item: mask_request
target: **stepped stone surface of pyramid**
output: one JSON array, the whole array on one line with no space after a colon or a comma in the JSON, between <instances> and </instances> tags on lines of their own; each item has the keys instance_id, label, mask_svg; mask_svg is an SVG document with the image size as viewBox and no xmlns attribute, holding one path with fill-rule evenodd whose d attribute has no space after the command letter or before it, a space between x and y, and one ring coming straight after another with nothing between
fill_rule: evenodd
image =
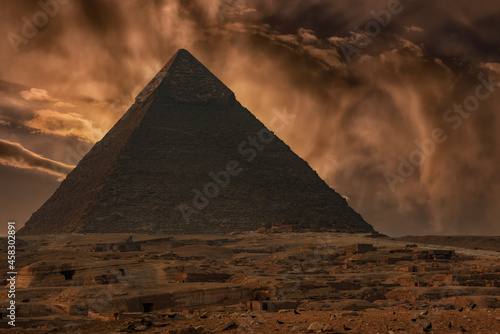
<instances>
[{"instance_id":1,"label":"stepped stone surface of pyramid","mask_svg":"<svg viewBox=\"0 0 500 334\"><path fill-rule=\"evenodd\" d=\"M296 225L307 229L358 232L370 232L374 229L347 204L346 200L327 185L309 166L237 101L232 91L228 88L186 50L179 50L136 99L135 103L100 142L96 144L67 177L49 200L36 212L19 232L20 235L76 233L208 234L254 230L264 224Z\"/></svg>"}]
</instances>

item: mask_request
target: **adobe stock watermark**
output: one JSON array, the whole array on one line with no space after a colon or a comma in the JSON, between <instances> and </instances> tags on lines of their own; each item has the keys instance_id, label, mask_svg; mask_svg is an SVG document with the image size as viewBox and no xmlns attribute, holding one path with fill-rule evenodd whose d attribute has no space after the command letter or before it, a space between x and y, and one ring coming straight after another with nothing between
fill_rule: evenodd
<instances>
[{"instance_id":1,"label":"adobe stock watermark","mask_svg":"<svg viewBox=\"0 0 500 334\"><path fill-rule=\"evenodd\" d=\"M243 172L242 164L238 159L228 161L224 170L215 173L211 170L208 174L210 180L201 188L192 189L194 196L190 204L182 203L178 207L186 223L190 223L192 216L197 215L209 205L210 201L218 197L221 192L230 185L232 179L238 176ZM264 127L254 135L249 136L238 145L237 151L240 157L245 159L243 163L252 164L265 149L269 145L275 140L275 133ZM279 132L292 123L296 116L296 114L288 113L286 109L282 111L275 109L273 110L274 116L270 123L270 127Z\"/></svg>"},{"instance_id":2,"label":"adobe stock watermark","mask_svg":"<svg viewBox=\"0 0 500 334\"><path fill-rule=\"evenodd\" d=\"M21 18L22 24L20 34L9 32L7 35L13 50L17 54L19 54L21 45L28 45L39 33L40 30L49 24L50 19L55 17L60 11L62 5L68 4L71 0L41 0L37 2L40 9L30 18L25 16Z\"/></svg>"},{"instance_id":3,"label":"adobe stock watermark","mask_svg":"<svg viewBox=\"0 0 500 334\"><path fill-rule=\"evenodd\" d=\"M8 222L7 253L7 269L8 267L7 276L7 286L6 284L8 302L7 313L7 318L11 321L8 321L8 325L12 327L16 326L16 283L17 274L16 261L16 222Z\"/></svg>"},{"instance_id":4,"label":"adobe stock watermark","mask_svg":"<svg viewBox=\"0 0 500 334\"><path fill-rule=\"evenodd\" d=\"M388 185L392 192L395 192L397 184L403 184L409 178L414 175L418 168L425 162L426 158L434 154L438 145L445 143L449 138L447 132L442 128L434 128L429 137L422 140L415 140L416 149L411 152L407 158L402 156L398 156L399 165L396 173L385 171L384 176ZM450 126L453 131L458 130L463 124L473 113L479 109L481 103L489 99L500 86L500 82L495 82L491 75L486 80L483 76L478 76L479 84L472 95L467 96L461 104L456 103L452 108L446 110L442 117L443 121Z\"/></svg>"},{"instance_id":5,"label":"adobe stock watermark","mask_svg":"<svg viewBox=\"0 0 500 334\"><path fill-rule=\"evenodd\" d=\"M349 43L341 43L340 48L347 63L347 64L351 64L353 56L360 54L362 50L369 46L377 36L381 34L382 30L386 28L391 24L394 15L400 14L404 9L404 7L399 0L389 0L386 9L383 9L378 12L372 10L370 13L374 20L367 22L364 27L364 31L360 28L356 26L349 34L353 37L353 41ZM410 2L413 0L404 0Z\"/></svg>"}]
</instances>

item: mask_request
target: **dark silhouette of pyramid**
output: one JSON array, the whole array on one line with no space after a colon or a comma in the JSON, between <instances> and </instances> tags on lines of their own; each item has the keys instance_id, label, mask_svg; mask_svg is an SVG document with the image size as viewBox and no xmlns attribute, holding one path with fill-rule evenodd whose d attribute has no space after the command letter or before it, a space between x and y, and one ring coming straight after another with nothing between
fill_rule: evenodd
<instances>
[{"instance_id":1,"label":"dark silhouette of pyramid","mask_svg":"<svg viewBox=\"0 0 500 334\"><path fill-rule=\"evenodd\" d=\"M179 50L138 96L134 104L101 141L96 144L67 177L49 200L36 212L19 232L22 235L70 233L146 233L181 234L214 233L253 230L264 224L294 225L307 229L358 232L370 232L374 229L347 204L346 200L332 189L300 158L235 99L233 92L228 88L186 50Z\"/></svg>"}]
</instances>

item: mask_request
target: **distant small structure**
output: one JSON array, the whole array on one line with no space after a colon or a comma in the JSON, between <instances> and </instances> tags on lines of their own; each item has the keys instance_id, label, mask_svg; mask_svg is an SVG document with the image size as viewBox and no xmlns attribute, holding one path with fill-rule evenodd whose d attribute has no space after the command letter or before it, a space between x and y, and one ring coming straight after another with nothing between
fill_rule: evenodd
<instances>
[{"instance_id":1,"label":"distant small structure","mask_svg":"<svg viewBox=\"0 0 500 334\"><path fill-rule=\"evenodd\" d=\"M347 254L359 254L378 250L371 244L356 244L348 246L347 245L344 249L344 250L346 253Z\"/></svg>"},{"instance_id":2,"label":"distant small structure","mask_svg":"<svg viewBox=\"0 0 500 334\"><path fill-rule=\"evenodd\" d=\"M179 283L200 282L225 282L233 276L229 274L219 273L174 273L174 280Z\"/></svg>"},{"instance_id":3,"label":"distant small structure","mask_svg":"<svg viewBox=\"0 0 500 334\"><path fill-rule=\"evenodd\" d=\"M111 247L111 245L109 244L96 244L94 245L93 245L88 248L88 252L103 252L110 251Z\"/></svg>"},{"instance_id":4,"label":"distant small structure","mask_svg":"<svg viewBox=\"0 0 500 334\"><path fill-rule=\"evenodd\" d=\"M454 250L421 250L415 253L413 258L421 260L451 260L454 256L455 258L456 254Z\"/></svg>"},{"instance_id":5,"label":"distant small structure","mask_svg":"<svg viewBox=\"0 0 500 334\"><path fill-rule=\"evenodd\" d=\"M382 258L378 260L379 263L384 264L390 265L393 264L397 263L399 261L395 258L387 257L383 258Z\"/></svg>"},{"instance_id":6,"label":"distant small structure","mask_svg":"<svg viewBox=\"0 0 500 334\"><path fill-rule=\"evenodd\" d=\"M140 247L142 251L151 252L159 252L171 250L171 249L184 246L185 244L186 243L179 242L169 241L171 240L165 241L157 242L143 243Z\"/></svg>"},{"instance_id":7,"label":"distant small structure","mask_svg":"<svg viewBox=\"0 0 500 334\"><path fill-rule=\"evenodd\" d=\"M454 250L432 250L428 253L430 253L431 258L435 260L440 259L450 260L450 259L456 255Z\"/></svg>"},{"instance_id":8,"label":"distant small structure","mask_svg":"<svg viewBox=\"0 0 500 334\"><path fill-rule=\"evenodd\" d=\"M454 284L454 277L453 275L441 274L437 274L432 277L429 282L429 286L436 287L450 285Z\"/></svg>"},{"instance_id":9,"label":"distant small structure","mask_svg":"<svg viewBox=\"0 0 500 334\"><path fill-rule=\"evenodd\" d=\"M247 301L247 307L249 311L258 311L277 312L280 310L288 309L289 310L295 309L299 306L300 302L290 301Z\"/></svg>"},{"instance_id":10,"label":"distant small structure","mask_svg":"<svg viewBox=\"0 0 500 334\"><path fill-rule=\"evenodd\" d=\"M378 260L379 263L384 264L390 265L393 264L403 261L411 261L413 257L409 256L402 256L400 257L385 257Z\"/></svg>"},{"instance_id":11,"label":"distant small structure","mask_svg":"<svg viewBox=\"0 0 500 334\"><path fill-rule=\"evenodd\" d=\"M181 242L174 242L171 237L160 238L148 240L140 241L133 241L132 236L130 236L122 242L116 243L102 243L89 246L88 251L91 252L108 252L112 251L117 252L153 251L163 251L178 247L185 245L185 243Z\"/></svg>"},{"instance_id":12,"label":"distant small structure","mask_svg":"<svg viewBox=\"0 0 500 334\"><path fill-rule=\"evenodd\" d=\"M400 268L400 271L407 272L417 272L417 267L415 266L408 266Z\"/></svg>"},{"instance_id":13,"label":"distant small structure","mask_svg":"<svg viewBox=\"0 0 500 334\"><path fill-rule=\"evenodd\" d=\"M418 267L417 270L418 273L425 273L434 272L445 271L449 271L449 268L437 267Z\"/></svg>"},{"instance_id":14,"label":"distant small structure","mask_svg":"<svg viewBox=\"0 0 500 334\"><path fill-rule=\"evenodd\" d=\"M141 246L139 243L135 242L127 242L123 243L113 244L112 249L113 251L122 252L126 252L141 251Z\"/></svg>"}]
</instances>

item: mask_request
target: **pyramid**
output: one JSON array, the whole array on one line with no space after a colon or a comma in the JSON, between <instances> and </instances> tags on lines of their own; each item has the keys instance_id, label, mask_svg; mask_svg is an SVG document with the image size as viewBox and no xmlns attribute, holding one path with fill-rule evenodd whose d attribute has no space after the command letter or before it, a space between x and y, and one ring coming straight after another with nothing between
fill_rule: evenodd
<instances>
[{"instance_id":1,"label":"pyramid","mask_svg":"<svg viewBox=\"0 0 500 334\"><path fill-rule=\"evenodd\" d=\"M374 229L347 204L346 200L327 185L309 166L236 100L234 93L186 50L179 50L137 97L132 106L102 140L98 142L61 184L51 198L34 214L20 231L19 235L35 235L69 233L209 234L254 230L265 224L291 225L299 229L357 232L370 232Z\"/></svg>"}]
</instances>

